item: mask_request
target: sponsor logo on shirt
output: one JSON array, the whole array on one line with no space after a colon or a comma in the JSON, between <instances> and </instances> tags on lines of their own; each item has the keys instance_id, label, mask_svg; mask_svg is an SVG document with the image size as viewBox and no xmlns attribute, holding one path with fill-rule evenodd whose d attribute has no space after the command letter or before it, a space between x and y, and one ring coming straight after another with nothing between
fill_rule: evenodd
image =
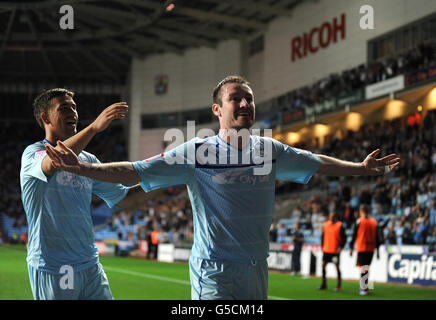
<instances>
[{"instance_id":1,"label":"sponsor logo on shirt","mask_svg":"<svg viewBox=\"0 0 436 320\"><path fill-rule=\"evenodd\" d=\"M70 186L75 189L83 191L86 190L91 190L92 188L92 183L90 179L78 176L69 172L63 171L59 171L56 176L56 181L59 185L66 186Z\"/></svg>"},{"instance_id":2,"label":"sponsor logo on shirt","mask_svg":"<svg viewBox=\"0 0 436 320\"><path fill-rule=\"evenodd\" d=\"M232 169L218 174L213 177L212 181L218 184L233 184L237 183L246 184L250 184L254 186L259 183L265 182L269 182L270 178L269 175L255 175L251 174L251 169Z\"/></svg>"}]
</instances>

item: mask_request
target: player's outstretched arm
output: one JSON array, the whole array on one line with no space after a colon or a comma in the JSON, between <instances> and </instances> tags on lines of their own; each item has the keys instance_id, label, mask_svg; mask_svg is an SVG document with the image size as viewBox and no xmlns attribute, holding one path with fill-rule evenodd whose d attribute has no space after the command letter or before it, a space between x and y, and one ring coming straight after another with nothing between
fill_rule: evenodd
<instances>
[{"instance_id":1,"label":"player's outstretched arm","mask_svg":"<svg viewBox=\"0 0 436 320\"><path fill-rule=\"evenodd\" d=\"M79 175L106 182L114 183L131 184L140 182L140 178L133 166L131 162L121 162L101 164L80 162L77 156L73 151L73 150L67 147L60 140L57 143L58 150L47 144L46 145L48 157L51 159L53 166L57 169L68 171L73 173Z\"/></svg>"},{"instance_id":2,"label":"player's outstretched arm","mask_svg":"<svg viewBox=\"0 0 436 320\"><path fill-rule=\"evenodd\" d=\"M357 163L345 161L323 155L318 155L321 161L321 164L318 173L333 176L376 176L386 174L393 170L393 169L399 165L400 158L395 153L376 160L376 156L380 153L380 149L377 149L367 156L363 162Z\"/></svg>"},{"instance_id":3,"label":"player's outstretched arm","mask_svg":"<svg viewBox=\"0 0 436 320\"><path fill-rule=\"evenodd\" d=\"M117 119L121 119L125 118L128 111L128 106L126 102L120 102L113 104L103 110L99 116L89 125L85 128L73 136L67 139L63 142L67 147L71 148L74 153L79 154L88 144L95 135L96 134L106 129L113 120ZM43 172L47 175L53 175L57 169L52 165L52 160L45 158L42 163L42 168ZM55 147L59 150L59 147Z\"/></svg>"}]
</instances>

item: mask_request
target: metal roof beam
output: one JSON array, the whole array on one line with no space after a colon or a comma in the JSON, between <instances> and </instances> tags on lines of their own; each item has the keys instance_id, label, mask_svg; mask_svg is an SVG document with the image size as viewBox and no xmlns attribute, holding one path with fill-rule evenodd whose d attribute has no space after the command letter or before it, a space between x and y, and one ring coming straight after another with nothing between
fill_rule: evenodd
<instances>
[{"instance_id":1,"label":"metal roof beam","mask_svg":"<svg viewBox=\"0 0 436 320\"><path fill-rule=\"evenodd\" d=\"M143 57L142 53L139 52L128 45L129 44L124 43L120 43L119 41L106 37L108 38L103 38L99 40L113 49L117 50L119 52L129 56L134 56L139 58ZM100 22L94 19L87 19L85 22L82 18L77 20L82 22L82 24L81 25L84 31L82 32L87 33L88 33L93 31L91 27L86 26L86 24L92 24L98 27L103 28L108 27L102 22ZM91 18L90 15L89 18ZM87 15L89 14L84 14Z\"/></svg>"},{"instance_id":2,"label":"metal roof beam","mask_svg":"<svg viewBox=\"0 0 436 320\"><path fill-rule=\"evenodd\" d=\"M7 42L9 38L12 26L14 21L16 10L12 10L11 14L10 14L6 31L2 40L2 42L0 50L0 60L1 62L2 58L6 45Z\"/></svg>"},{"instance_id":3,"label":"metal roof beam","mask_svg":"<svg viewBox=\"0 0 436 320\"><path fill-rule=\"evenodd\" d=\"M78 4L74 6L74 9L78 11L82 11L90 13L95 17L97 17L101 16L105 18L109 18L122 19L132 21L130 20L135 20L139 17L138 16L130 11L123 10L113 9L107 7L99 6L89 4L83 5L85 4Z\"/></svg>"},{"instance_id":4,"label":"metal roof beam","mask_svg":"<svg viewBox=\"0 0 436 320\"><path fill-rule=\"evenodd\" d=\"M125 3L135 5L139 7L148 8L148 9L161 10L163 11L165 7L163 3L161 4L158 3L153 1L147 0L124 0L121 2Z\"/></svg>"},{"instance_id":5,"label":"metal roof beam","mask_svg":"<svg viewBox=\"0 0 436 320\"><path fill-rule=\"evenodd\" d=\"M246 35L243 35L227 30L220 29L208 26L199 25L195 25L185 22L181 22L173 19L170 23L164 20L157 22L156 26L161 27L172 28L177 29L181 29L188 32L188 33L200 35L207 34L207 35L220 40L225 39L232 38L237 39L241 39Z\"/></svg>"},{"instance_id":6,"label":"metal roof beam","mask_svg":"<svg viewBox=\"0 0 436 320\"><path fill-rule=\"evenodd\" d=\"M104 70L112 80L119 81L119 75L115 72L108 66L99 59L97 58L92 54L88 52L88 48L87 48L79 42L75 41L71 41L71 40L65 32L61 32L61 31L55 23L51 20L47 20L46 23L55 31L59 33L63 36L66 41L66 43L71 43L74 49L78 50L80 52L84 55L88 57L88 59L92 60L95 65L102 70Z\"/></svg>"},{"instance_id":7,"label":"metal roof beam","mask_svg":"<svg viewBox=\"0 0 436 320\"><path fill-rule=\"evenodd\" d=\"M179 14L184 15L190 16L202 20L212 20L212 21L225 23L231 25L237 25L243 27L256 29L261 30L266 30L267 24L243 18L215 13L197 9L180 6L176 6L172 12Z\"/></svg>"},{"instance_id":8,"label":"metal roof beam","mask_svg":"<svg viewBox=\"0 0 436 320\"><path fill-rule=\"evenodd\" d=\"M71 53L70 50L67 50L63 49L62 52L66 58L74 67L77 71L80 76L82 76L84 75L84 71L82 67L76 60Z\"/></svg>"},{"instance_id":9,"label":"metal roof beam","mask_svg":"<svg viewBox=\"0 0 436 320\"><path fill-rule=\"evenodd\" d=\"M57 0L44 0L42 1L15 2L11 1L0 2L0 8L8 9L27 10L38 10L44 8L63 5ZM103 1L105 0L69 0L68 3L69 5L90 2Z\"/></svg>"},{"instance_id":10,"label":"metal roof beam","mask_svg":"<svg viewBox=\"0 0 436 320\"><path fill-rule=\"evenodd\" d=\"M158 39L159 40L149 38L144 35L140 34L136 34L134 35L129 35L128 38L133 40L136 43L141 45L144 49L145 50L147 50L147 48L152 48L150 49L156 48L158 52L159 51L169 51L177 54L180 55L183 53L183 50L177 46Z\"/></svg>"},{"instance_id":11,"label":"metal roof beam","mask_svg":"<svg viewBox=\"0 0 436 320\"><path fill-rule=\"evenodd\" d=\"M44 60L44 61L51 73L54 81L57 82L58 79L55 70L52 63L49 58L47 53L42 42L39 37L38 33L30 15L26 10L24 14L25 16L28 24L34 37L37 42Z\"/></svg>"},{"instance_id":12,"label":"metal roof beam","mask_svg":"<svg viewBox=\"0 0 436 320\"><path fill-rule=\"evenodd\" d=\"M216 42L194 36L188 34L184 34L176 31L162 29L160 28L150 27L145 30L145 32L159 36L167 39L171 41L176 43L180 43L181 45L185 45L192 44L200 46L214 47L216 46Z\"/></svg>"},{"instance_id":13,"label":"metal roof beam","mask_svg":"<svg viewBox=\"0 0 436 320\"><path fill-rule=\"evenodd\" d=\"M235 8L240 9L248 9L254 11L280 16L291 17L292 15L292 11L283 8L283 7L275 5L271 5L267 3L260 1L256 2L245 0L240 0L236 1L232 0L202 0L207 2L219 4L225 3L230 5Z\"/></svg>"},{"instance_id":14,"label":"metal roof beam","mask_svg":"<svg viewBox=\"0 0 436 320\"><path fill-rule=\"evenodd\" d=\"M263 23L258 22L242 18L220 14L215 13L188 7L181 5L177 4L176 1L170 1L176 4L174 10L169 13L170 14L173 12L179 14L193 17L202 20L211 20L217 22L221 22L233 25L235 25L258 29L266 29L267 25ZM156 2L148 0L122 0L124 2L135 5L139 7L143 7L155 9L165 10L166 3L162 4L157 4Z\"/></svg>"}]
</instances>

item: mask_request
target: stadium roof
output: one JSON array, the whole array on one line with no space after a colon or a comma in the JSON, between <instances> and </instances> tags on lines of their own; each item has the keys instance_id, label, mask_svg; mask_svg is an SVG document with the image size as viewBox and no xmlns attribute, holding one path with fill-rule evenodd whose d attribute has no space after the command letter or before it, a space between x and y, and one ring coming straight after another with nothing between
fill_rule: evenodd
<instances>
[{"instance_id":1,"label":"stadium roof","mask_svg":"<svg viewBox=\"0 0 436 320\"><path fill-rule=\"evenodd\" d=\"M0 81L53 81L57 83L76 81L93 81L117 83L125 83L132 57L143 58L152 54L167 52L182 54L187 48L204 47L215 47L220 41L228 39L245 39L265 30L268 22L279 16L291 17L294 8L305 0L117 0L72 0L68 1L74 12L74 30L62 30L59 22L66 12L60 13L63 2L54 0L32 1L0 1Z\"/></svg>"}]
</instances>

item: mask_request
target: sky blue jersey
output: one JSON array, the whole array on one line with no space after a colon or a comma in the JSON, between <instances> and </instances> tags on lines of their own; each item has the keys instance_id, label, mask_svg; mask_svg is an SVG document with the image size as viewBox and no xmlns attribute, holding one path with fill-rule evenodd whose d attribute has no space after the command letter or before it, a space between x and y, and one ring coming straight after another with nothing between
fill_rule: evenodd
<instances>
[{"instance_id":1,"label":"sky blue jersey","mask_svg":"<svg viewBox=\"0 0 436 320\"><path fill-rule=\"evenodd\" d=\"M267 258L269 247L269 232L275 200L275 180L286 180L306 184L321 165L319 157L307 151L293 148L274 139L252 135L248 144L244 149L239 150L226 143L218 135L204 139L195 138L167 152L145 160L134 162L133 166L140 176L142 188L147 192L159 188L186 183L193 211L194 227L194 242L191 254L197 258L236 261L259 260Z\"/></svg>"},{"instance_id":2,"label":"sky blue jersey","mask_svg":"<svg viewBox=\"0 0 436 320\"><path fill-rule=\"evenodd\" d=\"M43 172L41 167L42 161L46 155L45 147L42 141L28 146L23 153L21 161L20 182L21 186L22 200L28 223L28 245L27 262L35 268L52 273L58 273L61 265L70 265L75 271L79 271L98 263L98 251L94 243L93 225L91 215L91 202L93 193L101 198L111 207L123 199L128 192L128 188L120 184L106 183L83 177L64 171L58 171L52 176L47 177ZM78 155L81 162L99 163L98 159L90 153L83 151Z\"/></svg>"}]
</instances>

